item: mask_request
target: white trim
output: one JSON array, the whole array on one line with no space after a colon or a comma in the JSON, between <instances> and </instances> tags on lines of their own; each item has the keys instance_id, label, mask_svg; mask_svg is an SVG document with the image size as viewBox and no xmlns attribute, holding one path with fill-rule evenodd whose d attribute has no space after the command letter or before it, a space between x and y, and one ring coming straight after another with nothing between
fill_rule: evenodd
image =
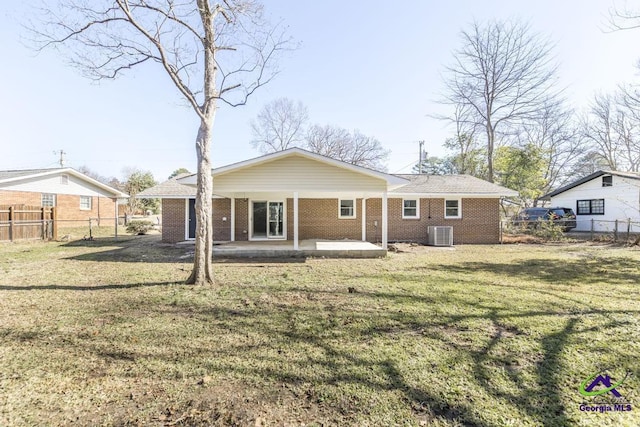
<instances>
[{"instance_id":1,"label":"white trim","mask_svg":"<svg viewBox=\"0 0 640 427\"><path fill-rule=\"evenodd\" d=\"M248 202L248 241L260 241L283 240L287 240L287 203L286 199L269 199L260 198L256 199L249 199ZM253 202L267 202L267 209L269 203L283 203L283 237L268 237L268 211L267 214L267 237L261 237L257 238L253 237Z\"/></svg>"},{"instance_id":2,"label":"white trim","mask_svg":"<svg viewBox=\"0 0 640 427\"><path fill-rule=\"evenodd\" d=\"M235 197L231 197L230 200L231 200L230 213L230 241L234 242L235 240Z\"/></svg>"},{"instance_id":3,"label":"white trim","mask_svg":"<svg viewBox=\"0 0 640 427\"><path fill-rule=\"evenodd\" d=\"M445 198L444 203L444 218L447 219L461 219L462 217L462 199L458 198ZM447 213L447 207L446 205L447 201L457 201L458 203L458 215L456 216L448 216Z\"/></svg>"},{"instance_id":4,"label":"white trim","mask_svg":"<svg viewBox=\"0 0 640 427\"><path fill-rule=\"evenodd\" d=\"M60 184L63 185L68 185L69 183L69 176L67 174L64 174L60 175Z\"/></svg>"},{"instance_id":5,"label":"white trim","mask_svg":"<svg viewBox=\"0 0 640 427\"><path fill-rule=\"evenodd\" d=\"M386 250L388 246L388 196L385 190L382 195L382 248Z\"/></svg>"},{"instance_id":6,"label":"white trim","mask_svg":"<svg viewBox=\"0 0 640 427\"><path fill-rule=\"evenodd\" d=\"M93 206L92 196L81 196L83 195L79 196L79 209L82 211L91 211ZM89 207L87 208L82 206L82 202L83 198L88 198L89 202Z\"/></svg>"},{"instance_id":7,"label":"white trim","mask_svg":"<svg viewBox=\"0 0 640 427\"><path fill-rule=\"evenodd\" d=\"M294 233L293 240L294 250L299 250L299 223L298 225L299 220L298 203L299 202L298 197L298 192L293 192L293 214L294 216L293 221Z\"/></svg>"},{"instance_id":8,"label":"white trim","mask_svg":"<svg viewBox=\"0 0 640 427\"><path fill-rule=\"evenodd\" d=\"M110 193L116 197L129 198L129 195L100 182L71 168L62 168L58 169L53 169L43 172L23 175L4 179L0 179L0 183L6 183L28 179L44 177L49 175L64 174L72 175L85 181Z\"/></svg>"},{"instance_id":9,"label":"white trim","mask_svg":"<svg viewBox=\"0 0 640 427\"><path fill-rule=\"evenodd\" d=\"M356 198L339 198L338 201L338 219L356 219L357 217L357 210L356 206L357 200ZM342 207L341 203L342 201L346 201L349 200L353 202L353 214L348 216L343 216L341 207Z\"/></svg>"},{"instance_id":10,"label":"white trim","mask_svg":"<svg viewBox=\"0 0 640 427\"><path fill-rule=\"evenodd\" d=\"M53 193L41 193L41 207L56 207L57 205L57 194ZM52 201L52 204L46 204L45 206L44 200L44 196L53 196L51 197Z\"/></svg>"},{"instance_id":11,"label":"white trim","mask_svg":"<svg viewBox=\"0 0 640 427\"><path fill-rule=\"evenodd\" d=\"M362 210L361 208L362 216L362 241L366 241L366 198L363 197L362 200Z\"/></svg>"},{"instance_id":12,"label":"white trim","mask_svg":"<svg viewBox=\"0 0 640 427\"><path fill-rule=\"evenodd\" d=\"M420 198L411 198L407 197L409 198L403 198L402 201L402 219L420 219ZM416 215L414 216L406 216L405 213L405 201L415 201L416 203Z\"/></svg>"},{"instance_id":13,"label":"white trim","mask_svg":"<svg viewBox=\"0 0 640 427\"><path fill-rule=\"evenodd\" d=\"M498 198L515 196L519 193L515 192L509 194L493 193L434 193L390 192L389 194L389 198L415 198L448 199L450 200L460 198Z\"/></svg>"},{"instance_id":14,"label":"white trim","mask_svg":"<svg viewBox=\"0 0 640 427\"><path fill-rule=\"evenodd\" d=\"M194 204L195 202L195 198L186 198L185 201L185 241L191 241L195 240L195 235L193 238L189 237L189 200L194 200Z\"/></svg>"}]
</instances>

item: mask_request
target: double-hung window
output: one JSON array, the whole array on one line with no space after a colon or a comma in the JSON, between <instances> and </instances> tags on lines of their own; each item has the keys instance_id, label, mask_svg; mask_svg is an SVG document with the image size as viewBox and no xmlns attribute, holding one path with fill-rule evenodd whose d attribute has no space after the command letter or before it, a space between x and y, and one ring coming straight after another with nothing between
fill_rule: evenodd
<instances>
[{"instance_id":1,"label":"double-hung window","mask_svg":"<svg viewBox=\"0 0 640 427\"><path fill-rule=\"evenodd\" d=\"M80 196L80 210L91 210L92 208L92 197L90 196Z\"/></svg>"},{"instance_id":2,"label":"double-hung window","mask_svg":"<svg viewBox=\"0 0 640 427\"><path fill-rule=\"evenodd\" d=\"M419 219L419 199L403 199L403 204L402 219Z\"/></svg>"},{"instance_id":3,"label":"double-hung window","mask_svg":"<svg viewBox=\"0 0 640 427\"><path fill-rule=\"evenodd\" d=\"M461 203L460 199L449 199L445 201L445 218L462 218L461 207Z\"/></svg>"},{"instance_id":4,"label":"double-hung window","mask_svg":"<svg viewBox=\"0 0 640 427\"><path fill-rule=\"evenodd\" d=\"M41 198L41 206L44 207L55 207L56 205L56 194L42 193Z\"/></svg>"},{"instance_id":5,"label":"double-hung window","mask_svg":"<svg viewBox=\"0 0 640 427\"><path fill-rule=\"evenodd\" d=\"M339 199L339 219L351 219L356 218L356 203L355 199Z\"/></svg>"}]
</instances>

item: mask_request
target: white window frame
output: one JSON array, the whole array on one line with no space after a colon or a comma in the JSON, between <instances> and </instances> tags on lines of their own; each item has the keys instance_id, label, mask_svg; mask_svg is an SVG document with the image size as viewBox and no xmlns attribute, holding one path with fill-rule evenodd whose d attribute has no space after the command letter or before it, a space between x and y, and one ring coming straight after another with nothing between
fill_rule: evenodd
<instances>
[{"instance_id":1,"label":"white window frame","mask_svg":"<svg viewBox=\"0 0 640 427\"><path fill-rule=\"evenodd\" d=\"M402 218L405 219L419 219L420 217L420 199L418 198L403 198L402 201ZM406 215L405 209L408 209L405 205L406 200L407 201L413 201L417 202L415 208L416 214L414 216L408 215ZM408 208L410 209L414 209L414 208Z\"/></svg>"},{"instance_id":2,"label":"white window frame","mask_svg":"<svg viewBox=\"0 0 640 427\"><path fill-rule=\"evenodd\" d=\"M41 193L41 206L44 207L55 207L56 205L57 200L56 194L52 193ZM46 204L45 202L45 198L49 199L49 195L50 196L51 204L50 204L48 199Z\"/></svg>"},{"instance_id":3,"label":"white window frame","mask_svg":"<svg viewBox=\"0 0 640 427\"><path fill-rule=\"evenodd\" d=\"M92 209L92 197L90 196L79 196L79 206L80 210L87 211L93 210ZM86 200L88 200L88 207L83 206L83 199Z\"/></svg>"},{"instance_id":4,"label":"white window frame","mask_svg":"<svg viewBox=\"0 0 640 427\"><path fill-rule=\"evenodd\" d=\"M356 219L357 215L356 208L356 199L354 198L341 198L339 199L338 200L338 218L341 219ZM352 203L352 208L353 210L352 215L344 216L342 214L342 202L345 201L351 201Z\"/></svg>"},{"instance_id":5,"label":"white window frame","mask_svg":"<svg viewBox=\"0 0 640 427\"><path fill-rule=\"evenodd\" d=\"M458 219L462 218L462 203L461 199L445 199L444 202L444 218L447 219ZM454 216L447 215L447 202L451 202L452 201L456 201L458 205L457 210L457 214L458 215Z\"/></svg>"}]
</instances>

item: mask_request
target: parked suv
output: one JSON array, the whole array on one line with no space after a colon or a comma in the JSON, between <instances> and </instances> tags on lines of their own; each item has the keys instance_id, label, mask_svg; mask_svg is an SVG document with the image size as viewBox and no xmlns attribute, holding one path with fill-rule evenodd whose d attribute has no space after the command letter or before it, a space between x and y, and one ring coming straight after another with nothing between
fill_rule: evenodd
<instances>
[{"instance_id":1,"label":"parked suv","mask_svg":"<svg viewBox=\"0 0 640 427\"><path fill-rule=\"evenodd\" d=\"M576 216L571 208L555 207L549 208L533 207L522 210L514 219L514 225L519 226L524 226L532 228L539 226L539 221L553 221L553 223L562 227L563 231L568 231L576 227Z\"/></svg>"}]
</instances>

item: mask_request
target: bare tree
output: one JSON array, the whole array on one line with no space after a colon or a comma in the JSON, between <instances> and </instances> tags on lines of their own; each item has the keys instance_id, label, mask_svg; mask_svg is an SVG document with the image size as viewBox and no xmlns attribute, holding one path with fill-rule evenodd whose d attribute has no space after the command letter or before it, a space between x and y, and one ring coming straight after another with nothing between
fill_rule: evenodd
<instances>
[{"instance_id":1,"label":"bare tree","mask_svg":"<svg viewBox=\"0 0 640 427\"><path fill-rule=\"evenodd\" d=\"M518 22L492 21L484 25L475 22L469 31L462 31L462 47L454 52L454 64L446 68L445 75L446 90L442 101L464 111L462 124L477 130L482 129L485 139L487 162L487 179L493 183L493 161L495 148L500 145L505 135L512 135L515 127L525 120L535 117L539 109L554 93L556 66L552 64L550 44L539 36L532 33L528 25Z\"/></svg>"},{"instance_id":2,"label":"bare tree","mask_svg":"<svg viewBox=\"0 0 640 427\"><path fill-rule=\"evenodd\" d=\"M270 68L275 56L287 43L278 27L269 25L264 18L262 4L252 0L64 0L44 11L39 23L32 27L41 48L52 47L64 49L71 62L91 78L99 80L116 78L131 68L144 64L158 64L200 120L196 140L197 172L196 219L197 224L194 268L186 283L213 284L212 261L212 214L211 137L216 112L220 101L232 106L243 105L255 90L267 83L276 73Z\"/></svg>"},{"instance_id":3,"label":"bare tree","mask_svg":"<svg viewBox=\"0 0 640 427\"><path fill-rule=\"evenodd\" d=\"M451 118L445 118L455 124L455 135L444 142L444 147L451 151L450 162L452 166L453 173L466 174L479 177L486 176L485 158L484 151L480 148L475 134L476 128L469 119L470 110L469 106L460 104L454 106L454 113Z\"/></svg>"},{"instance_id":4,"label":"bare tree","mask_svg":"<svg viewBox=\"0 0 640 427\"><path fill-rule=\"evenodd\" d=\"M587 115L583 119L583 134L592 152L603 160L610 170L640 171L640 101L629 88L621 88L616 94L598 94L594 96L594 100Z\"/></svg>"},{"instance_id":5,"label":"bare tree","mask_svg":"<svg viewBox=\"0 0 640 427\"><path fill-rule=\"evenodd\" d=\"M524 148L531 144L536 147L543 160L542 164L544 168L542 176L542 194L547 193L572 178L570 172L584 148L583 139L576 123L574 111L569 109L561 102L547 102L540 108L539 113L535 118L524 122L521 131L517 139L519 148ZM534 207L538 201L534 199Z\"/></svg>"},{"instance_id":6,"label":"bare tree","mask_svg":"<svg viewBox=\"0 0 640 427\"><path fill-rule=\"evenodd\" d=\"M377 170L386 170L386 162L389 155L389 151L384 149L380 141L372 137L365 136L356 130L352 133L345 129L329 125L324 126L314 125L309 128L306 139L306 148L311 151L332 158L356 165L366 167Z\"/></svg>"},{"instance_id":7,"label":"bare tree","mask_svg":"<svg viewBox=\"0 0 640 427\"><path fill-rule=\"evenodd\" d=\"M300 145L304 143L305 126L308 119L308 110L301 101L295 102L287 98L279 98L265 105L256 118L251 123L251 127L253 135L252 146L263 153L270 153L284 150L291 147Z\"/></svg>"}]
</instances>

